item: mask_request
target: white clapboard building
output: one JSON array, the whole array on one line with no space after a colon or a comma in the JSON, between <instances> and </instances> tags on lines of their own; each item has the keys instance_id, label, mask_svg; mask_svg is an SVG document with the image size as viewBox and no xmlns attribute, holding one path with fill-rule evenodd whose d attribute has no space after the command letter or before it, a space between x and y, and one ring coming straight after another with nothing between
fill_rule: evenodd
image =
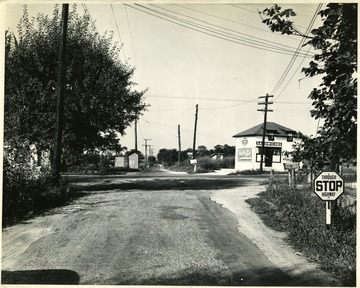
<instances>
[{"instance_id":1,"label":"white clapboard building","mask_svg":"<svg viewBox=\"0 0 360 288\"><path fill-rule=\"evenodd\" d=\"M266 171L272 170L277 171L284 171L284 163L291 162L288 153L292 151L295 143L300 141L298 133L294 130L273 122L267 122L266 126L263 157L263 170ZM233 136L236 140L235 165L235 170L241 171L246 170L253 170L260 169L263 130L264 124L260 124L255 126Z\"/></svg>"}]
</instances>

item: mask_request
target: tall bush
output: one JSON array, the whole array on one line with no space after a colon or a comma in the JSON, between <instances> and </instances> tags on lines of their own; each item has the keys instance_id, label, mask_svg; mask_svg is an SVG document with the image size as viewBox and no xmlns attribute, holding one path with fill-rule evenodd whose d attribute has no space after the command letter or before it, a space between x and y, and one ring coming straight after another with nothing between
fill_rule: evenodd
<instances>
[{"instance_id":1,"label":"tall bush","mask_svg":"<svg viewBox=\"0 0 360 288\"><path fill-rule=\"evenodd\" d=\"M60 205L65 201L71 197L73 191L66 181L62 180L60 182L54 181L49 170L36 168L30 160L32 155L26 145L19 145L18 148L5 149L3 164L3 228L19 220L25 219L46 209Z\"/></svg>"}]
</instances>

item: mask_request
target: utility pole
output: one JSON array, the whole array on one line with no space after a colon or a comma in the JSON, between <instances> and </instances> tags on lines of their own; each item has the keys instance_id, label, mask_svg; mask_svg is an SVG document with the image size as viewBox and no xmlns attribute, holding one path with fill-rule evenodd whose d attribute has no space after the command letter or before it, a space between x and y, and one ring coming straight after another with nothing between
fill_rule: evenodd
<instances>
[{"instance_id":1,"label":"utility pole","mask_svg":"<svg viewBox=\"0 0 360 288\"><path fill-rule=\"evenodd\" d=\"M180 129L180 125L178 125L178 151L179 149L178 154L178 163L180 166L181 160L181 142Z\"/></svg>"},{"instance_id":2,"label":"utility pole","mask_svg":"<svg viewBox=\"0 0 360 288\"><path fill-rule=\"evenodd\" d=\"M154 146L153 145L149 145L149 157L152 157L153 155L154 147L153 149Z\"/></svg>"},{"instance_id":3,"label":"utility pole","mask_svg":"<svg viewBox=\"0 0 360 288\"><path fill-rule=\"evenodd\" d=\"M66 67L65 63L66 41L67 32L68 12L68 4L62 4L62 11L61 32L59 50L58 76L57 92L56 113L55 131L54 138L54 146L52 164L52 174L55 179L59 179L60 175L61 159L61 151L63 120L63 111L64 95L65 79Z\"/></svg>"},{"instance_id":4,"label":"utility pole","mask_svg":"<svg viewBox=\"0 0 360 288\"><path fill-rule=\"evenodd\" d=\"M273 110L269 110L267 106L274 103L271 100L269 103L269 97L273 97L273 95L270 95L266 94L266 96L260 96L259 99L265 99L265 102L259 102L258 105L264 105L264 108L262 109L257 109L257 111L261 111L264 112L264 116L263 133L262 138L261 155L260 168L260 172L263 172L263 159L264 155L265 137L266 132L267 116L267 112L273 112Z\"/></svg>"},{"instance_id":5,"label":"utility pole","mask_svg":"<svg viewBox=\"0 0 360 288\"><path fill-rule=\"evenodd\" d=\"M148 141L151 141L151 139L144 139L145 143L146 144L142 146L145 146L145 169L147 166L147 162L148 158L147 160L148 156L147 158L148 144L147 145Z\"/></svg>"},{"instance_id":6,"label":"utility pole","mask_svg":"<svg viewBox=\"0 0 360 288\"><path fill-rule=\"evenodd\" d=\"M149 156L148 158L152 157L151 158L151 159L152 160L148 159L149 164L150 165L154 164L153 158L154 150L154 146L152 145L148 145L149 147Z\"/></svg>"},{"instance_id":7,"label":"utility pole","mask_svg":"<svg viewBox=\"0 0 360 288\"><path fill-rule=\"evenodd\" d=\"M135 151L138 151L137 134L137 119L135 119Z\"/></svg>"},{"instance_id":8,"label":"utility pole","mask_svg":"<svg viewBox=\"0 0 360 288\"><path fill-rule=\"evenodd\" d=\"M193 146L193 153L192 158L195 159L195 154L196 154L195 150L196 142L196 133L197 127L198 111L198 104L196 104L195 122L194 131Z\"/></svg>"}]
</instances>

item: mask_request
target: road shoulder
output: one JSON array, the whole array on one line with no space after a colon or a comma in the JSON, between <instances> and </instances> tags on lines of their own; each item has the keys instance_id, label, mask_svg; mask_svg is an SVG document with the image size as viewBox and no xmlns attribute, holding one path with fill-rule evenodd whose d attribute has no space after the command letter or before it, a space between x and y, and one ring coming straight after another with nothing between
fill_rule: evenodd
<instances>
[{"instance_id":1,"label":"road shoulder","mask_svg":"<svg viewBox=\"0 0 360 288\"><path fill-rule=\"evenodd\" d=\"M211 196L212 200L222 205L233 213L234 213L238 221L238 231L245 235L254 243L255 243L268 259L282 270L298 281L297 285L339 286L341 286L341 282L324 271L320 270L316 263L309 262L303 255L286 243L286 233L273 230L265 225L257 214L251 210L250 205L245 202L246 199L257 197L257 194L265 190L266 186L255 185L231 189L214 191Z\"/></svg>"}]
</instances>

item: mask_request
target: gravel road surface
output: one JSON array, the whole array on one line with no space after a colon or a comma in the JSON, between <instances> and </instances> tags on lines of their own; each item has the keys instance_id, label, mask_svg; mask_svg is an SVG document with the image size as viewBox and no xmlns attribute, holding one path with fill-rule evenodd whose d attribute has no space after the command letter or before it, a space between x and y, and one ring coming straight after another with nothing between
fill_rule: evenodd
<instances>
[{"instance_id":1,"label":"gravel road surface","mask_svg":"<svg viewBox=\"0 0 360 288\"><path fill-rule=\"evenodd\" d=\"M245 202L246 198L253 197L263 188L257 180L237 180L237 187L219 188L225 185L224 180L199 179L196 186L194 177L137 180L125 179L121 182L117 177L98 180L77 181L86 189L84 194L69 205L50 210L44 215L4 229L2 235L2 283L21 284L64 284L131 285L135 284L150 285L196 285L293 286L297 285L316 286L336 286L340 284L296 253L284 241L285 235L268 229L250 209Z\"/></svg>"}]
</instances>

